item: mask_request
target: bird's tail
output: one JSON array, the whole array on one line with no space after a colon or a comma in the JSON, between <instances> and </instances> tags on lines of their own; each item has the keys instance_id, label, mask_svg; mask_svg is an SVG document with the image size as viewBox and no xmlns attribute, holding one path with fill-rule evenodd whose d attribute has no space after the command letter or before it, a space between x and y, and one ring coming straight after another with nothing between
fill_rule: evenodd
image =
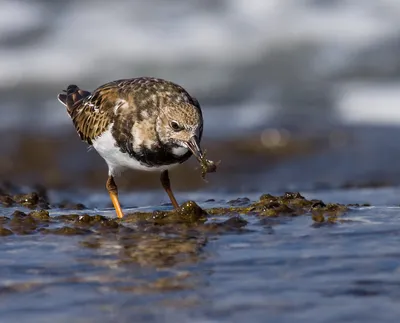
<instances>
[{"instance_id":1,"label":"bird's tail","mask_svg":"<svg viewBox=\"0 0 400 323\"><path fill-rule=\"evenodd\" d=\"M91 93L87 91L80 89L78 86L74 85L69 85L66 90L62 91L65 93L61 93L58 95L58 99L62 104L66 106L68 113L71 114L74 108L75 107L79 105L80 104L76 104L79 102L90 95Z\"/></svg>"}]
</instances>

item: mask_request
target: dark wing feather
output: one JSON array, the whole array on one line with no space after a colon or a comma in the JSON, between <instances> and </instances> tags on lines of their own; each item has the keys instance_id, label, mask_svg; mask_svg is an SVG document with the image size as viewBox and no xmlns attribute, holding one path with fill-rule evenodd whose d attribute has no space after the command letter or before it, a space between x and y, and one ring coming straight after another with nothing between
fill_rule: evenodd
<instances>
[{"instance_id":1,"label":"dark wing feather","mask_svg":"<svg viewBox=\"0 0 400 323\"><path fill-rule=\"evenodd\" d=\"M93 140L107 130L110 124L114 115L114 108L119 96L119 88L114 83L110 83L98 88L92 93L79 89L76 85L71 85L68 87L66 97L62 94L59 95L59 99L66 102L67 110L81 139L91 145Z\"/></svg>"}]
</instances>

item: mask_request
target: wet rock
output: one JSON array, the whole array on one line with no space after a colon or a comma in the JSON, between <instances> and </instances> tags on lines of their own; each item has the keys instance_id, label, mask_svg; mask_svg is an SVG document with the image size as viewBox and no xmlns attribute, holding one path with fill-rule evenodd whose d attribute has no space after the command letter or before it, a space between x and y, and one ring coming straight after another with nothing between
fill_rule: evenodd
<instances>
[{"instance_id":1,"label":"wet rock","mask_svg":"<svg viewBox=\"0 0 400 323\"><path fill-rule=\"evenodd\" d=\"M270 203L278 203L281 205L283 204L289 207L293 207L298 208L307 207L311 206L312 202L308 200L305 199L300 193L296 192L287 192L282 196L273 196L269 194L264 194L261 196L259 201L255 203L255 206L266 205Z\"/></svg>"},{"instance_id":2,"label":"wet rock","mask_svg":"<svg viewBox=\"0 0 400 323\"><path fill-rule=\"evenodd\" d=\"M22 206L30 208L34 208L38 206L44 209L48 209L49 207L48 199L46 189L40 186L36 186L37 190L29 193L21 193L22 190L12 186L3 183L0 189L0 203L4 206L12 206L18 204Z\"/></svg>"},{"instance_id":3,"label":"wet rock","mask_svg":"<svg viewBox=\"0 0 400 323\"><path fill-rule=\"evenodd\" d=\"M76 210L82 210L86 209L86 206L84 204L80 203L76 203L69 201L63 201L56 205L56 207L61 209Z\"/></svg>"},{"instance_id":4,"label":"wet rock","mask_svg":"<svg viewBox=\"0 0 400 323\"><path fill-rule=\"evenodd\" d=\"M90 227L94 229L105 231L106 230L110 231L114 231L120 227L120 225L115 219L111 219L100 215L97 215L91 216L87 214L83 214L75 219L75 224L81 226L86 227Z\"/></svg>"},{"instance_id":5,"label":"wet rock","mask_svg":"<svg viewBox=\"0 0 400 323\"><path fill-rule=\"evenodd\" d=\"M45 222L50 221L50 216L48 211L43 209L41 210L33 211L29 213L29 217L30 216L36 220L41 222Z\"/></svg>"},{"instance_id":6,"label":"wet rock","mask_svg":"<svg viewBox=\"0 0 400 323\"><path fill-rule=\"evenodd\" d=\"M79 214L64 214L53 218L55 221L62 222L69 225L65 227L69 227L79 229L88 230L94 232L94 231L103 233L110 232L114 233L118 231L123 227L118 221L118 220L99 215ZM62 232L60 233L57 232L57 234L62 234Z\"/></svg>"},{"instance_id":7,"label":"wet rock","mask_svg":"<svg viewBox=\"0 0 400 323\"><path fill-rule=\"evenodd\" d=\"M0 216L0 226L2 226L8 223L9 222L9 218L8 217Z\"/></svg>"},{"instance_id":8,"label":"wet rock","mask_svg":"<svg viewBox=\"0 0 400 323\"><path fill-rule=\"evenodd\" d=\"M309 207L312 203L296 192L288 192L281 196L273 196L269 194L263 194L260 198L260 200L252 204L254 211L258 213L258 215L265 216L293 215L304 214Z\"/></svg>"},{"instance_id":9,"label":"wet rock","mask_svg":"<svg viewBox=\"0 0 400 323\"><path fill-rule=\"evenodd\" d=\"M83 216L82 215L76 214L64 214L60 215L53 218L57 221L66 222L73 222L78 221L79 217Z\"/></svg>"},{"instance_id":10,"label":"wet rock","mask_svg":"<svg viewBox=\"0 0 400 323\"><path fill-rule=\"evenodd\" d=\"M266 209L275 209L281 206L281 202L280 204L279 202L275 200L276 201L272 201L265 203L263 208Z\"/></svg>"},{"instance_id":11,"label":"wet rock","mask_svg":"<svg viewBox=\"0 0 400 323\"><path fill-rule=\"evenodd\" d=\"M81 224L93 224L98 223L107 222L109 219L103 216L99 215L90 216L89 214L84 214L75 218L75 222Z\"/></svg>"},{"instance_id":12,"label":"wet rock","mask_svg":"<svg viewBox=\"0 0 400 323\"><path fill-rule=\"evenodd\" d=\"M300 199L304 200L305 198L298 192L286 192L283 197L283 199Z\"/></svg>"},{"instance_id":13,"label":"wet rock","mask_svg":"<svg viewBox=\"0 0 400 323\"><path fill-rule=\"evenodd\" d=\"M10 230L6 228L0 227L0 236L6 236L13 235L13 232Z\"/></svg>"},{"instance_id":14,"label":"wet rock","mask_svg":"<svg viewBox=\"0 0 400 323\"><path fill-rule=\"evenodd\" d=\"M67 236L80 235L85 235L90 234L93 232L90 230L76 227L64 226L65 227L57 228L44 228L39 231L43 234L48 234L63 235Z\"/></svg>"},{"instance_id":15,"label":"wet rock","mask_svg":"<svg viewBox=\"0 0 400 323\"><path fill-rule=\"evenodd\" d=\"M326 207L325 203L323 201L319 200L311 200L312 203L311 208L322 208Z\"/></svg>"},{"instance_id":16,"label":"wet rock","mask_svg":"<svg viewBox=\"0 0 400 323\"><path fill-rule=\"evenodd\" d=\"M23 206L28 207L34 207L38 204L39 200L39 196L36 192L32 192L27 194L22 194L14 195L13 199L14 199L15 202Z\"/></svg>"},{"instance_id":17,"label":"wet rock","mask_svg":"<svg viewBox=\"0 0 400 323\"><path fill-rule=\"evenodd\" d=\"M23 218L27 216L27 214L21 211L17 210L18 211L13 212L12 217L15 218Z\"/></svg>"},{"instance_id":18,"label":"wet rock","mask_svg":"<svg viewBox=\"0 0 400 323\"><path fill-rule=\"evenodd\" d=\"M176 213L182 218L191 222L200 220L207 216L207 213L201 208L193 201L187 201L181 205L179 209L175 210Z\"/></svg>"},{"instance_id":19,"label":"wet rock","mask_svg":"<svg viewBox=\"0 0 400 323\"><path fill-rule=\"evenodd\" d=\"M44 186L40 185L36 185L35 184L34 189L39 198L39 200L37 204L37 206L43 209L49 209L50 207L47 190Z\"/></svg>"},{"instance_id":20,"label":"wet rock","mask_svg":"<svg viewBox=\"0 0 400 323\"><path fill-rule=\"evenodd\" d=\"M308 200L299 193L297 192L288 192L281 196L274 196L270 194L265 194L261 195L259 200L247 206L231 206L224 208L217 208L207 209L207 213L215 216L219 215L236 214L249 214L257 216L273 217L286 216L310 215L311 212L318 213L328 216L338 216L349 210L346 206L339 204L326 204L322 201L318 200Z\"/></svg>"},{"instance_id":21,"label":"wet rock","mask_svg":"<svg viewBox=\"0 0 400 323\"><path fill-rule=\"evenodd\" d=\"M9 225L11 229L14 233L21 234L30 234L34 232L37 228L37 223L33 217L24 213L24 212L19 211L15 211L12 215L10 222L9 220Z\"/></svg>"},{"instance_id":22,"label":"wet rock","mask_svg":"<svg viewBox=\"0 0 400 323\"><path fill-rule=\"evenodd\" d=\"M348 209L348 207L344 205L338 204L328 203L327 205L314 207L311 212L312 212L312 218L314 222L321 224L323 223L328 224L333 224L338 222L340 216L344 214Z\"/></svg>"},{"instance_id":23,"label":"wet rock","mask_svg":"<svg viewBox=\"0 0 400 323\"><path fill-rule=\"evenodd\" d=\"M178 208L170 211L154 211L153 213L139 212L128 214L121 220L124 222L136 222L136 223L145 221L150 223L161 224L170 224L168 223L176 224L180 223L191 224L204 223L207 219L207 213L193 201L187 201Z\"/></svg>"},{"instance_id":24,"label":"wet rock","mask_svg":"<svg viewBox=\"0 0 400 323\"><path fill-rule=\"evenodd\" d=\"M229 207L219 207L208 209L206 210L209 215L218 216L224 215L241 214L249 214L253 211L253 207L250 206L246 207L236 207L233 206Z\"/></svg>"},{"instance_id":25,"label":"wet rock","mask_svg":"<svg viewBox=\"0 0 400 323\"><path fill-rule=\"evenodd\" d=\"M322 213L323 211L325 215L332 216L338 216L342 214L348 210L347 206L339 204L329 203L324 207L319 208L319 209Z\"/></svg>"},{"instance_id":26,"label":"wet rock","mask_svg":"<svg viewBox=\"0 0 400 323\"><path fill-rule=\"evenodd\" d=\"M232 206L245 206L250 204L250 199L246 198L248 197L244 197L242 198L238 198L234 200L228 201L227 203Z\"/></svg>"},{"instance_id":27,"label":"wet rock","mask_svg":"<svg viewBox=\"0 0 400 323\"><path fill-rule=\"evenodd\" d=\"M211 208L206 211L201 208L193 201L184 202L177 210L146 212L137 212L125 215L124 219L115 219L99 215L81 214L65 214L50 218L49 212L43 209L33 211L28 214L18 211L14 212L10 219L4 221L3 226L9 227L14 234L28 234L39 230L44 233L67 235L88 234L94 232L98 234L109 233L116 233L123 236L128 236L137 232L146 232L146 234L175 234L180 231L188 233L190 229L207 234L207 229L211 232L219 231L240 230L245 227L247 223L240 215L249 215L268 218L273 218L304 215L311 216L315 223L337 223L340 216L347 211L348 207L340 204L326 204L320 200L308 200L297 192L287 192L279 197L268 194L263 194L258 201L252 202L247 198L239 198L229 201L227 207ZM19 195L18 203L34 204L37 199L36 194ZM230 215L229 220L222 222L214 221L210 224L204 225L209 216ZM61 228L43 228L54 224L66 224ZM135 222L135 229L129 228L128 222Z\"/></svg>"},{"instance_id":28,"label":"wet rock","mask_svg":"<svg viewBox=\"0 0 400 323\"><path fill-rule=\"evenodd\" d=\"M1 205L6 206L4 207L9 207L14 205L15 201L13 200L11 196L4 194L6 195L0 195L0 201Z\"/></svg>"},{"instance_id":29,"label":"wet rock","mask_svg":"<svg viewBox=\"0 0 400 323\"><path fill-rule=\"evenodd\" d=\"M205 221L207 214L202 208L192 201L189 201L182 204L178 209L170 211L155 211L153 214L153 218L154 222L161 224L166 223L193 223L201 221Z\"/></svg>"},{"instance_id":30,"label":"wet rock","mask_svg":"<svg viewBox=\"0 0 400 323\"><path fill-rule=\"evenodd\" d=\"M296 215L296 210L295 210L284 204L283 204L270 203L265 206L262 209L258 214L258 215L263 216L269 216L274 217L282 215Z\"/></svg>"},{"instance_id":31,"label":"wet rock","mask_svg":"<svg viewBox=\"0 0 400 323\"><path fill-rule=\"evenodd\" d=\"M275 196L268 194L263 194L258 201L251 202L247 197L234 199L228 202L226 206L204 210L192 201L185 202L176 210L148 212L137 212L125 215L123 219L109 218L101 215L85 214L67 214L51 217L46 209L38 209L39 201L34 211L28 212L15 211L9 218L0 217L0 235L42 233L68 236L81 235L88 235L88 239L96 238L106 242L118 236L118 243L124 243L130 251L129 259L142 263L155 263L165 265L169 265L171 261L170 256L166 251L162 260L156 257L160 257L160 241L166 244L163 248L170 248L166 245L170 242L175 249L174 258L178 261L182 255L188 256L182 249L192 248L196 254L201 246L201 241L206 241L210 235L234 232L240 233L249 231L244 215L258 218L262 225L271 226L290 221L290 217L304 215L312 217L313 227L318 227L345 222L340 216L348 210L348 206L332 203L325 204L322 200L308 200L297 192L288 192L280 196ZM38 200L43 199L47 196L43 193L43 197L31 193L26 195L18 195L18 203L33 205ZM138 242L144 244L138 248L149 248L149 250L136 250ZM224 221L218 220L218 216L229 216L228 220ZM178 240L160 239L160 237L179 237ZM151 260L140 257L145 255L150 256ZM179 240L178 245L174 243Z\"/></svg>"},{"instance_id":32,"label":"wet rock","mask_svg":"<svg viewBox=\"0 0 400 323\"><path fill-rule=\"evenodd\" d=\"M286 192L280 199L281 203L288 204L286 205L291 206L295 208L307 208L311 207L312 203L311 201L304 198L300 193L296 192Z\"/></svg>"},{"instance_id":33,"label":"wet rock","mask_svg":"<svg viewBox=\"0 0 400 323\"><path fill-rule=\"evenodd\" d=\"M262 201L268 201L273 202L271 201L276 201L277 197L274 196L270 194L264 194L260 196L259 200Z\"/></svg>"}]
</instances>

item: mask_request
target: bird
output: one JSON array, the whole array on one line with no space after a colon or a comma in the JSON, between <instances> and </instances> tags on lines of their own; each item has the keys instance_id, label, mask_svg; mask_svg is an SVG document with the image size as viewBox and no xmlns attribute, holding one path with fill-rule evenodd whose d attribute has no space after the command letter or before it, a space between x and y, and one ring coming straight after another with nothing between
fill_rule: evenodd
<instances>
[{"instance_id":1,"label":"bird","mask_svg":"<svg viewBox=\"0 0 400 323\"><path fill-rule=\"evenodd\" d=\"M203 119L201 107L197 99L191 95L181 86L171 81L153 77L137 77L135 78L115 80L100 86L92 92L80 89L77 85L71 84L62 93L58 94L58 100L64 105L81 140L95 149L100 156L104 159L108 167L108 176L105 184L118 219L124 216L118 197L118 189L115 179L123 172L130 169L145 171L155 171L160 173L160 182L175 209L180 208L172 190L169 175L169 169L186 161L194 155L200 163L204 155L200 145L203 133Z\"/></svg>"}]
</instances>

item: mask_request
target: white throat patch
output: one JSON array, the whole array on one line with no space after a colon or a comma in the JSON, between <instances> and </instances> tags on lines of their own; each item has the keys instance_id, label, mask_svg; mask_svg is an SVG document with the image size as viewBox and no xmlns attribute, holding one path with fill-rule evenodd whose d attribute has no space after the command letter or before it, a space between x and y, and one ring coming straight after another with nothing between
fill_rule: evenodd
<instances>
[{"instance_id":1,"label":"white throat patch","mask_svg":"<svg viewBox=\"0 0 400 323\"><path fill-rule=\"evenodd\" d=\"M188 152L188 149L184 147L176 147L172 148L172 153L176 156L182 156Z\"/></svg>"}]
</instances>

